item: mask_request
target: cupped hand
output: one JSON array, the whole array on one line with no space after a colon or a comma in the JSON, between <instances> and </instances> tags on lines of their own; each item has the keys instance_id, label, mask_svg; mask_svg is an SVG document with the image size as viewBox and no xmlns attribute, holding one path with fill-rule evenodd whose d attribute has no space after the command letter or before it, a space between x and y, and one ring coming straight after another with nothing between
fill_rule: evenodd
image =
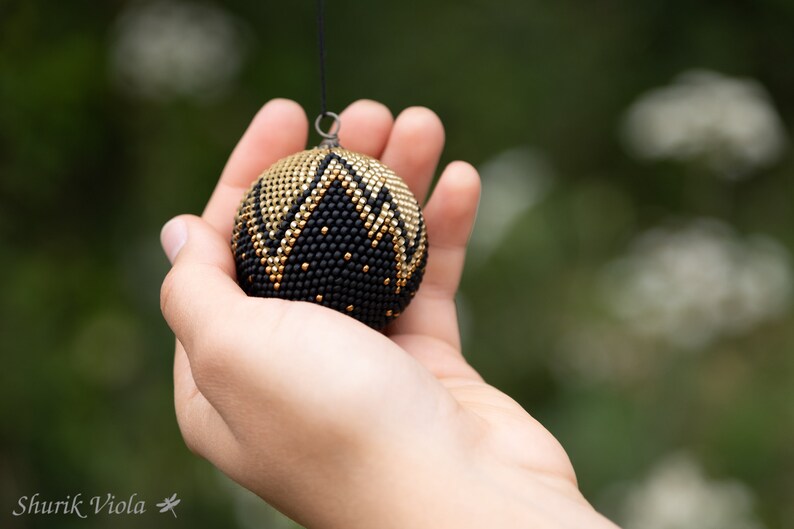
<instances>
[{"instance_id":1,"label":"cupped hand","mask_svg":"<svg viewBox=\"0 0 794 529\"><path fill-rule=\"evenodd\" d=\"M395 120L385 106L372 101L357 101L342 113L341 143L345 148L379 158L404 179L422 205L429 238L429 257L424 280L409 308L382 334L351 318L311 303L247 297L237 285L230 239L235 212L250 183L276 160L306 148L309 122L299 104L275 99L261 109L234 150L201 217L180 215L163 228L162 243L173 265L161 288L161 308L177 339L174 368L176 416L187 446L302 525L313 528L615 527L592 509L579 492L569 459L554 437L508 396L484 382L462 356L455 304L455 297L480 194L480 182L476 170L465 162L453 162L444 169L431 197L425 201L444 144L444 128L436 115L423 107L406 108Z\"/></svg>"}]
</instances>

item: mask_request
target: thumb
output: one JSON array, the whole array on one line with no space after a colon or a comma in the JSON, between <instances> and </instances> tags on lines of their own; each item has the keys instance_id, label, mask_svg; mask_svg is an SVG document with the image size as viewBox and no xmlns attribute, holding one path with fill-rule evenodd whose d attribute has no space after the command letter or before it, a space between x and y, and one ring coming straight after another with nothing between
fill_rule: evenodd
<instances>
[{"instance_id":1,"label":"thumb","mask_svg":"<svg viewBox=\"0 0 794 529\"><path fill-rule=\"evenodd\" d=\"M227 319L221 317L227 308L247 298L236 283L234 261L229 244L212 227L199 217L183 214L171 220L162 228L161 240L165 253L173 264L162 285L160 298L163 315L178 339L188 348L198 332Z\"/></svg>"},{"instance_id":2,"label":"thumb","mask_svg":"<svg viewBox=\"0 0 794 529\"><path fill-rule=\"evenodd\" d=\"M200 217L192 215L180 215L170 220L163 226L160 236L162 247L172 265L176 265L178 259L195 263L200 262L218 267L231 277L235 277L235 267L229 244L213 227ZM185 247L189 240L191 244L187 248Z\"/></svg>"}]
</instances>

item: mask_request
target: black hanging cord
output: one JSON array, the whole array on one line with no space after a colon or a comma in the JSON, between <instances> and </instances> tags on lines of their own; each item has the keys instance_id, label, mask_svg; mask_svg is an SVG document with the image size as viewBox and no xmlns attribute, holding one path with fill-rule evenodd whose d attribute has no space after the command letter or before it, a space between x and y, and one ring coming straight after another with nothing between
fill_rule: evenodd
<instances>
[{"instance_id":1,"label":"black hanging cord","mask_svg":"<svg viewBox=\"0 0 794 529\"><path fill-rule=\"evenodd\" d=\"M341 126L340 120L338 115L327 110L325 58L324 5L324 0L317 0L317 17L319 60L320 79L321 91L321 111L315 121L315 128L319 135L324 138L320 146L339 146L338 137L338 133ZM321 127L321 122L325 117L329 117L333 119L333 123L328 131L323 131Z\"/></svg>"},{"instance_id":2,"label":"black hanging cord","mask_svg":"<svg viewBox=\"0 0 794 529\"><path fill-rule=\"evenodd\" d=\"M327 112L326 80L325 63L325 46L324 23L324 0L317 0L317 23L318 35L319 57L319 64L321 91L321 116L325 116Z\"/></svg>"}]
</instances>

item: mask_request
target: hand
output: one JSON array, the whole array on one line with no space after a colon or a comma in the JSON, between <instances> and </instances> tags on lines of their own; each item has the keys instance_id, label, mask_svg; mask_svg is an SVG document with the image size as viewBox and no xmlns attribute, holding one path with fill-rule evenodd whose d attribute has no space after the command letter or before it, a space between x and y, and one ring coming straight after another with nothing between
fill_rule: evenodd
<instances>
[{"instance_id":1,"label":"hand","mask_svg":"<svg viewBox=\"0 0 794 529\"><path fill-rule=\"evenodd\" d=\"M481 185L475 168L463 162L452 162L444 171L424 211L430 246L426 276L412 303L383 335L344 315L311 303L247 297L236 284L230 239L234 214L244 192L260 173L278 159L306 148L308 125L304 111L294 102L274 99L259 112L231 156L201 218L184 215L167 223L161 239L173 266L162 285L161 310L177 338L174 370L176 415L186 444L235 480L309 528L615 527L595 512L579 493L570 460L552 435L506 395L485 383L462 356L454 297L461 276L467 242L475 217ZM380 159L404 179L421 203L425 200L443 146L444 130L437 116L425 108L408 108L394 120L384 105L370 101L358 101L342 113L341 143L345 147Z\"/></svg>"}]
</instances>

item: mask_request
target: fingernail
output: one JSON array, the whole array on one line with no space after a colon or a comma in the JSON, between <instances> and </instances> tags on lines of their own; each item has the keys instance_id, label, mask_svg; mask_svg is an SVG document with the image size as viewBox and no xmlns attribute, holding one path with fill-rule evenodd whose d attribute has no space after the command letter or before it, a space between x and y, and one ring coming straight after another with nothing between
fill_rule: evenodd
<instances>
[{"instance_id":1,"label":"fingernail","mask_svg":"<svg viewBox=\"0 0 794 529\"><path fill-rule=\"evenodd\" d=\"M187 228L183 219L177 217L167 222L162 228L160 236L161 244L167 257L172 264L180 250L184 245L187 239Z\"/></svg>"}]
</instances>

